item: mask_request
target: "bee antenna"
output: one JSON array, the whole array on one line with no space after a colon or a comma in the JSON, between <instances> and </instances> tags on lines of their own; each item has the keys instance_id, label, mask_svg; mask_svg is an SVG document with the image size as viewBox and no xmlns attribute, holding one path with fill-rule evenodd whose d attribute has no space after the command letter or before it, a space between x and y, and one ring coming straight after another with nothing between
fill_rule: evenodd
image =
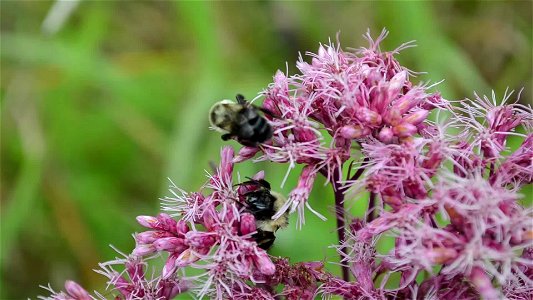
<instances>
[{"instance_id":1,"label":"bee antenna","mask_svg":"<svg viewBox=\"0 0 533 300\"><path fill-rule=\"evenodd\" d=\"M246 102L245 97L241 94L237 94L236 97L237 102L240 104L245 104Z\"/></svg>"}]
</instances>

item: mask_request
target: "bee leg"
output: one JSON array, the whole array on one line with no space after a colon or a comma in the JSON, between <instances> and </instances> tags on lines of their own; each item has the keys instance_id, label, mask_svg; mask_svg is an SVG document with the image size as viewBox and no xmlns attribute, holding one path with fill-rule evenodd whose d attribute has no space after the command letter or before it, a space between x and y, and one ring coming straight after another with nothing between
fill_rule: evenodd
<instances>
[{"instance_id":1,"label":"bee leg","mask_svg":"<svg viewBox=\"0 0 533 300\"><path fill-rule=\"evenodd\" d=\"M268 109L261 107L256 107L261 111L267 116L273 119L279 119L278 117L273 114L273 112L272 112Z\"/></svg>"},{"instance_id":2,"label":"bee leg","mask_svg":"<svg viewBox=\"0 0 533 300\"><path fill-rule=\"evenodd\" d=\"M233 136L232 134L228 133L224 134L221 136L222 141L223 140L226 141L232 138Z\"/></svg>"},{"instance_id":3,"label":"bee leg","mask_svg":"<svg viewBox=\"0 0 533 300\"><path fill-rule=\"evenodd\" d=\"M249 147L256 147L260 144L259 143L246 140L240 139L238 139L238 141L241 145Z\"/></svg>"}]
</instances>

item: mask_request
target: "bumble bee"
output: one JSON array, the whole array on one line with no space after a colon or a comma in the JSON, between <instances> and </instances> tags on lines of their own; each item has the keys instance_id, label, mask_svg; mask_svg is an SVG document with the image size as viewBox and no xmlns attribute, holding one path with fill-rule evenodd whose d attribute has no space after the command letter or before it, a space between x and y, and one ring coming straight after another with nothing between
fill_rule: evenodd
<instances>
[{"instance_id":1,"label":"bumble bee","mask_svg":"<svg viewBox=\"0 0 533 300\"><path fill-rule=\"evenodd\" d=\"M279 229L288 226L288 211L273 221L272 216L278 212L287 200L281 194L271 191L269 183L265 180L256 180L248 178L251 180L242 183L239 185L254 185L256 189L244 194L247 210L255 217L256 221L257 232L253 236L259 247L266 250L270 248L273 244L275 239L274 233Z\"/></svg>"},{"instance_id":2,"label":"bumble bee","mask_svg":"<svg viewBox=\"0 0 533 300\"><path fill-rule=\"evenodd\" d=\"M253 105L246 101L243 95L238 94L236 97L237 103L230 100L223 100L213 105L209 113L209 120L212 127L216 130L224 133L221 137L224 141L233 138L245 146L255 146L268 140L272 137L273 133L272 128L264 117L259 114L259 110L271 117L271 113L267 110Z\"/></svg>"}]
</instances>

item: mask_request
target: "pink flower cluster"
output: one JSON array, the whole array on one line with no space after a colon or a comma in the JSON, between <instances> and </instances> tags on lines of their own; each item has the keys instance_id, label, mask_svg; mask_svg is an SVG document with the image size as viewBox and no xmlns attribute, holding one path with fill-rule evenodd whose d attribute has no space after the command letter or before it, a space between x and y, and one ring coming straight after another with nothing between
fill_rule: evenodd
<instances>
[{"instance_id":1,"label":"pink flower cluster","mask_svg":"<svg viewBox=\"0 0 533 300\"><path fill-rule=\"evenodd\" d=\"M176 220L166 213L162 213L155 217L149 216L137 216L138 223L150 230L135 234L136 246L131 255L126 255L122 258L100 264L101 270L96 271L108 278L108 283L118 294L116 299L171 299L178 294L188 290L194 292L200 298L206 296L218 299L227 299L239 294L254 293L257 284L264 282L264 278L275 273L275 266L264 249L259 248L252 236L256 231L256 220L252 214L245 212L244 195L252 187L243 185L235 186L233 182L233 151L230 147L222 148L220 165L200 192L186 193L172 185L171 190L174 196L163 199L163 209L181 218ZM166 257L166 262L159 276L148 280L145 278L146 260L161 256ZM51 299L91 299L87 292L72 292L85 290L70 281L66 287L67 293L54 293ZM202 271L200 275L188 276L185 272L186 266ZM125 272L117 272L113 267L124 266ZM265 174L261 172L253 177L257 180L262 179Z\"/></svg>"},{"instance_id":2,"label":"pink flower cluster","mask_svg":"<svg viewBox=\"0 0 533 300\"><path fill-rule=\"evenodd\" d=\"M233 150L227 146L221 153L222 160L216 172L200 192L196 193L178 195L174 189L176 197L164 199L165 209L183 217L178 222L165 213L155 217L138 216L139 223L151 230L136 235L137 246L133 252L133 256L144 256L159 252L168 252L168 257L162 272L162 278L167 278L186 267L190 267L202 270L203 274L190 279L191 282L203 282L196 290L198 297L206 295L218 299L232 297L234 289L245 293L251 289L247 282L258 283L257 276L273 275L275 271L275 267L265 250L261 249L253 239L252 234L256 232L256 225L254 216L244 211L243 196L249 187L233 185ZM256 174L255 179L262 179L263 173Z\"/></svg>"},{"instance_id":3,"label":"pink flower cluster","mask_svg":"<svg viewBox=\"0 0 533 300\"><path fill-rule=\"evenodd\" d=\"M286 208L291 208L291 212L298 208L300 217L303 218L303 208L306 203L315 174L319 172L325 174L330 181L337 177L346 161L354 158L354 146L369 139L374 139L384 144L397 144L409 140L426 127L424 122L432 109L447 107L447 102L437 93L429 93L427 85L415 85L409 80L414 73L400 65L394 57L400 50L411 47L410 43L405 44L391 52L381 52L378 45L388 34L384 30L375 42L367 33L370 47L353 52L344 52L338 44L321 45L317 54L307 53L311 58L311 63L305 62L302 57L296 64L301 74L288 77L279 70L274 77L274 81L264 93L265 98L263 106L275 116L271 121L275 131L272 141L257 148L245 147L239 153L238 162L250 158L259 150L264 154L257 160L267 160L280 163L289 163L289 170L297 164L307 165L300 180L309 183L305 185L299 185L290 195ZM326 145L325 133L334 139Z\"/></svg>"},{"instance_id":4,"label":"pink flower cluster","mask_svg":"<svg viewBox=\"0 0 533 300\"><path fill-rule=\"evenodd\" d=\"M258 160L268 160L273 162L305 165L298 187L292 192L287 206L293 211L306 203L310 189L303 191L301 183L314 179L310 174L320 173L327 177L335 189L347 192L338 197L345 201L358 198L363 191L370 192L370 206L365 223L349 227L346 239L339 231L339 253L355 278L355 283L344 280L326 282L320 289L325 294L359 298L414 297L422 293L447 297L483 297L488 299L524 295L533 292L532 261L527 255L533 245L533 209L521 207L519 190L526 184L531 184L533 175L532 128L533 113L530 107L509 102L512 93L505 93L502 101L498 101L495 95L459 101L457 106L441 98L438 93L427 93L428 86L412 84L408 79L409 71L398 64L393 55L410 44L406 44L394 51L386 53L379 52L379 43L386 36L384 32L375 42L369 38L370 47L353 53L343 52L337 45L321 46L317 54L311 54L311 64L301 60L296 64L302 74L288 77L279 71L274 77L274 82L265 92L264 107L277 116L270 121L276 130L272 141L255 149L244 147L239 154L242 161L262 151ZM396 245L387 255L377 255L374 243L385 236L392 236ZM340 175L347 161L357 156L354 146L361 149L354 176L343 181ZM525 141L512 153L505 144L511 134ZM435 122L426 119L430 111L435 108L451 117ZM401 279L396 288L388 288L390 275L398 273ZM420 283L415 280L422 272L427 272L430 278ZM324 145L324 136L326 132L332 137L331 144ZM525 134L514 131L518 126L529 132ZM379 285L374 279L383 275Z\"/></svg>"},{"instance_id":5,"label":"pink flower cluster","mask_svg":"<svg viewBox=\"0 0 533 300\"><path fill-rule=\"evenodd\" d=\"M108 285L113 287L118 294L113 299L151 299L173 299L175 296L188 290L188 284L185 280L178 279L176 275L171 276L165 279L158 277L152 278L147 272L147 263L140 257L127 256L123 254L123 258L120 258L100 264L100 269L94 271L108 278ZM105 294L95 292L94 296L90 295L86 290L76 283L72 281L66 281L65 286L66 292L56 292L50 287L45 288L53 294L49 297L38 297L41 299L66 300L87 300L108 299ZM113 267L118 267L125 270L120 272L116 271Z\"/></svg>"},{"instance_id":6,"label":"pink flower cluster","mask_svg":"<svg viewBox=\"0 0 533 300\"><path fill-rule=\"evenodd\" d=\"M356 197L359 192L366 190L380 200L374 211L366 214L377 214L377 219L370 218L366 224L357 219L348 227L348 237L338 248L343 259L350 267L351 272L364 291L373 293L373 298L395 297L399 298L476 299L530 299L533 289L533 208L520 205L520 189L532 183L533 169L532 132L524 134L513 131L518 125L528 131L533 115L530 108L515 103L505 104L510 94L506 94L499 105L494 95L492 101L478 97L474 100L464 100L459 108L450 107L451 117L443 124L427 122L427 126L420 136L397 144L386 144L372 138L362 142L362 152L367 161L357 168L366 170L358 181L347 181L346 185L351 188L350 197ZM396 246L386 254L376 254L375 243L386 236L393 237ZM506 140L511 134L523 139L522 145L512 153L506 146ZM326 284L322 288L326 294L346 295L336 284L332 287ZM393 289L388 279L394 274L399 274L400 282ZM365 285L369 278L383 276L376 290L376 282ZM448 127L460 131L451 137L445 132ZM425 274L426 280L416 280L421 274ZM345 282L345 289L354 289ZM368 257L372 263L361 261Z\"/></svg>"},{"instance_id":7,"label":"pink flower cluster","mask_svg":"<svg viewBox=\"0 0 533 300\"><path fill-rule=\"evenodd\" d=\"M255 147L243 146L235 157L231 147L222 148L220 165L199 192L188 193L173 185L170 190L173 196L162 200L163 213L156 216L139 216L137 221L148 230L135 235L136 247L130 255L100 265L99 273L105 275L120 299L170 299L187 290L200 298L235 299L309 299L339 296L345 299L530 299L533 291L533 208L522 206L520 190L533 183L533 112L531 108L509 100L513 93L506 92L502 100L476 96L473 100L447 101L425 84L413 84L410 80L416 74L400 65L394 56L401 50L412 46L409 42L390 52L382 52L378 46L388 33L384 31L375 41L367 34L370 46L351 52L341 50L338 44L321 45L317 54L309 53L310 63L301 59L296 63L301 74L289 76L279 71L274 75L274 81L264 92L263 108L271 112L266 118L274 131L272 139ZM286 203L272 218L277 219L286 212L298 211L300 227L304 225L304 208L322 217L309 206L308 199L319 173L332 185L339 242L335 247L341 258L342 278L328 273L320 262L302 262L290 264L288 258L272 258L258 245L253 236L257 231L256 218L246 210L246 195L253 187L234 183L234 164L254 159L288 164L287 176L296 165L302 165L302 172ZM99 299L102 295L91 296L77 284L69 281L64 292L52 292L50 299ZM349 216L343 207L347 201L358 205L368 193L368 210L364 216ZM165 264L156 277L147 277L147 262L154 257L164 257ZM510 136L523 140L516 150L506 144ZM392 240L395 246L387 250L377 246L381 241ZM252 178L260 181L266 175L260 172ZM194 276L188 274L190 269L200 270ZM427 117L435 109L435 118ZM114 271L121 265L124 271Z\"/></svg>"}]
</instances>

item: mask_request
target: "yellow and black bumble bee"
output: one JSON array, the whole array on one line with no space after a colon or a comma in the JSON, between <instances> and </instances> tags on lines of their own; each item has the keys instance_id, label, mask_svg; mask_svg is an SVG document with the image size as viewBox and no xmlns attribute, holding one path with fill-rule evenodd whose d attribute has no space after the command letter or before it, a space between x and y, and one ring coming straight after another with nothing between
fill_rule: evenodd
<instances>
[{"instance_id":1,"label":"yellow and black bumble bee","mask_svg":"<svg viewBox=\"0 0 533 300\"><path fill-rule=\"evenodd\" d=\"M257 107L245 100L244 96L238 94L236 97L237 102L229 100L223 100L214 104L209 113L209 120L211 125L214 129L223 133L222 139L227 140L232 138L236 140L244 146L256 146L270 139L273 134L272 128L268 122L258 111L262 111L264 114L271 115L269 111L263 108Z\"/></svg>"},{"instance_id":2,"label":"yellow and black bumble bee","mask_svg":"<svg viewBox=\"0 0 533 300\"><path fill-rule=\"evenodd\" d=\"M274 233L279 229L288 226L288 212L286 212L277 219L273 220L272 218L281 208L287 201L281 194L271 191L270 184L265 179L258 180L250 179L250 180L242 183L239 185L253 185L256 189L244 194L247 211L254 215L256 222L257 231L253 236L259 247L266 250L272 246L276 238Z\"/></svg>"}]
</instances>

